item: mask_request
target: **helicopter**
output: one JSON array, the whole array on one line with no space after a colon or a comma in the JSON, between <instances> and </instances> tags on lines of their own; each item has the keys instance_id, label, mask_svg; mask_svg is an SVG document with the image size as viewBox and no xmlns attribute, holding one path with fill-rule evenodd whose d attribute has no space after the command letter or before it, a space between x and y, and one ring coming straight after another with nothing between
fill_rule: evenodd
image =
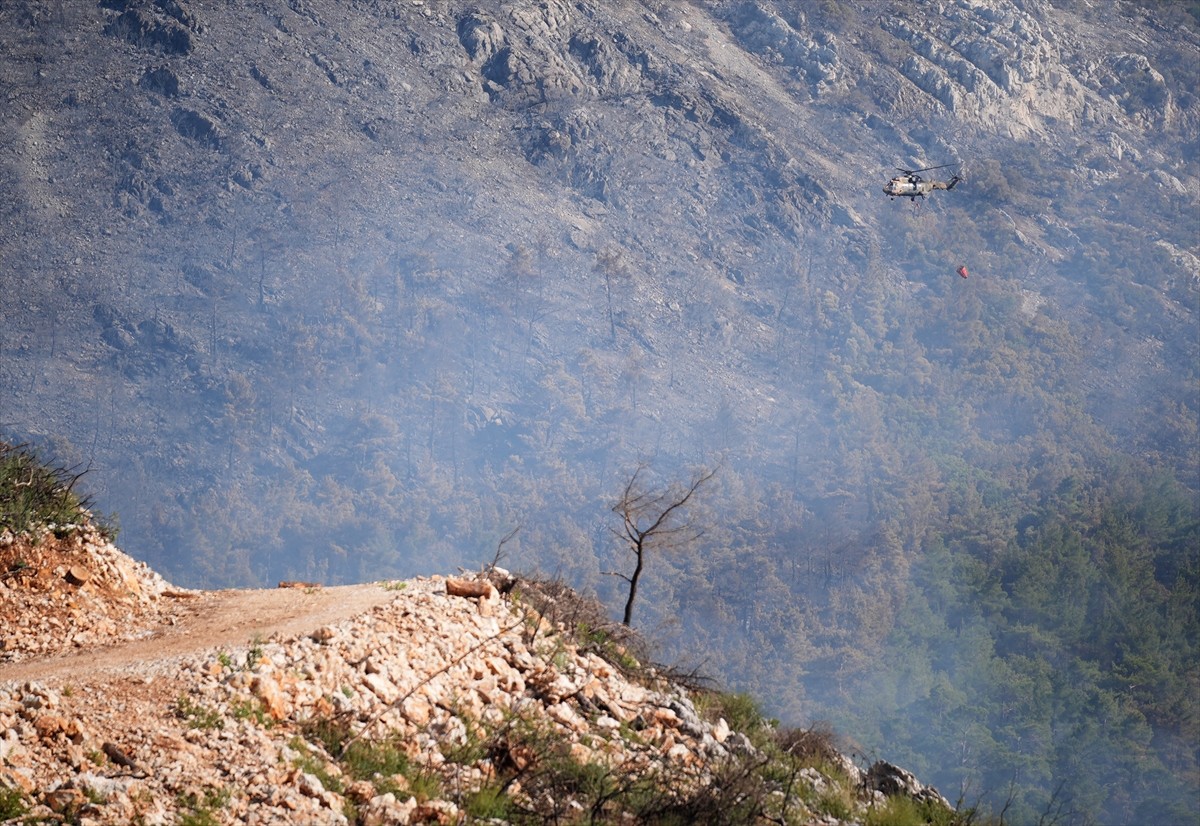
<instances>
[{"instance_id":1,"label":"helicopter","mask_svg":"<svg viewBox=\"0 0 1200 826\"><path fill-rule=\"evenodd\" d=\"M927 194L935 190L950 190L963 179L958 174L954 174L948 182L929 180L924 180L919 173L961 165L959 164L945 164L914 170L910 170L896 167L903 174L893 177L883 188L883 192L893 198L898 197L908 197L914 200L918 197L922 198Z\"/></svg>"}]
</instances>

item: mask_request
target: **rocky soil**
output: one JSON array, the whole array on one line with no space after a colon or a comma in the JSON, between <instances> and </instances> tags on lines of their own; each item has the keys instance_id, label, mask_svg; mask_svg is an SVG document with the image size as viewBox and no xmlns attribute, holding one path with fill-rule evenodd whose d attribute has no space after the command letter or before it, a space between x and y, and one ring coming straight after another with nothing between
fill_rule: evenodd
<instances>
[{"instance_id":1,"label":"rocky soil","mask_svg":"<svg viewBox=\"0 0 1200 826\"><path fill-rule=\"evenodd\" d=\"M608 813L597 785L616 798L643 783L671 806L730 778L729 767L755 764L763 752L713 711L713 706L636 661L612 636L580 631L582 599L504 577L453 580L437 577L329 589L294 582L275 590L220 592L180 591L87 528L33 540L5 538L0 606L4 645L0 681L0 812L14 822L127 823L370 824L494 822L570 822ZM852 761L830 752L824 761L795 769L790 790L775 792L772 807L797 822L839 823L836 800L858 812L899 792L944 803L935 793L886 763L863 773ZM479 597L454 596L464 586Z\"/></svg>"},{"instance_id":2,"label":"rocky soil","mask_svg":"<svg viewBox=\"0 0 1200 826\"><path fill-rule=\"evenodd\" d=\"M96 530L65 526L48 529L39 536L0 534L0 588L4 636L0 640L0 668L12 663L54 656L152 635L155 629L176 625L183 606L201 594L176 588L146 566L122 553Z\"/></svg>"}]
</instances>

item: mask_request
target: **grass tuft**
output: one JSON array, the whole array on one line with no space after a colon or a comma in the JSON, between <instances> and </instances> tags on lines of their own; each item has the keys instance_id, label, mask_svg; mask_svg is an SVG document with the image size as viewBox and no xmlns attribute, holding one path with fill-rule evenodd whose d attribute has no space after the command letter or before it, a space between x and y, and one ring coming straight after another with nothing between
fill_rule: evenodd
<instances>
[{"instance_id":1,"label":"grass tuft","mask_svg":"<svg viewBox=\"0 0 1200 826\"><path fill-rule=\"evenodd\" d=\"M179 826L218 826L222 821L219 814L227 805L231 796L228 790L209 790L200 795L194 792L179 796L177 802L179 813Z\"/></svg>"},{"instance_id":2,"label":"grass tuft","mask_svg":"<svg viewBox=\"0 0 1200 826\"><path fill-rule=\"evenodd\" d=\"M223 728L224 720L220 712L197 703L186 695L182 695L176 701L175 708L177 716L187 721L189 728L209 730Z\"/></svg>"}]
</instances>

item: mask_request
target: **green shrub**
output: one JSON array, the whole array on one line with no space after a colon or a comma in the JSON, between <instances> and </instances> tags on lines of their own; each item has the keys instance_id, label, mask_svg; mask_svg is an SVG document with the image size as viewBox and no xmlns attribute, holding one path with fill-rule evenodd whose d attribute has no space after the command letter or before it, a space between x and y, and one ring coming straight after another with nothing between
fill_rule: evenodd
<instances>
[{"instance_id":1,"label":"green shrub","mask_svg":"<svg viewBox=\"0 0 1200 826\"><path fill-rule=\"evenodd\" d=\"M839 784L832 786L819 794L814 802L810 803L815 812L835 819L839 821L851 819L854 815L855 801L851 789L847 786Z\"/></svg>"},{"instance_id":2,"label":"green shrub","mask_svg":"<svg viewBox=\"0 0 1200 826\"><path fill-rule=\"evenodd\" d=\"M185 695L181 695L176 702L176 715L186 720L190 728L201 729L216 729L223 728L224 720L219 712L201 705L195 702Z\"/></svg>"},{"instance_id":3,"label":"green shrub","mask_svg":"<svg viewBox=\"0 0 1200 826\"><path fill-rule=\"evenodd\" d=\"M467 814L469 819L487 820L492 819L507 821L513 817L514 807L503 786L486 785L477 790L465 795L462 807Z\"/></svg>"},{"instance_id":4,"label":"green shrub","mask_svg":"<svg viewBox=\"0 0 1200 826\"><path fill-rule=\"evenodd\" d=\"M306 742L296 738L291 742L292 748L299 753L299 757L293 760L293 764L302 771L317 777L324 789L340 794L344 791L344 783L341 777L330 771L328 763L320 756L312 752Z\"/></svg>"},{"instance_id":5,"label":"green shrub","mask_svg":"<svg viewBox=\"0 0 1200 826\"><path fill-rule=\"evenodd\" d=\"M259 726L263 728L272 728L276 722L267 711L261 699L253 697L231 703L231 713L234 718L240 720L246 719L252 720Z\"/></svg>"},{"instance_id":6,"label":"green shrub","mask_svg":"<svg viewBox=\"0 0 1200 826\"><path fill-rule=\"evenodd\" d=\"M79 522L88 502L73 491L74 486L82 474L76 474L65 468L53 467L44 463L26 446L16 446L0 443L0 531L7 530L15 534L21 534L46 525L55 525L60 530Z\"/></svg>"},{"instance_id":7,"label":"green shrub","mask_svg":"<svg viewBox=\"0 0 1200 826\"><path fill-rule=\"evenodd\" d=\"M355 740L350 726L344 719L321 717L307 721L302 727L303 734L323 747L327 753L334 756L343 772L354 780L367 780L373 783L378 793L410 794L420 800L441 797L441 780L432 769L412 764L408 757L402 740L394 734L380 738ZM397 775L404 777L408 788L400 788L389 779ZM306 742L298 737L292 747L304 751L307 747Z\"/></svg>"},{"instance_id":8,"label":"green shrub","mask_svg":"<svg viewBox=\"0 0 1200 826\"><path fill-rule=\"evenodd\" d=\"M355 779L371 779L376 775L387 777L397 774L408 775L411 769L410 762L399 740L394 738L380 740L363 739L350 744L340 758L344 770Z\"/></svg>"},{"instance_id":9,"label":"green shrub","mask_svg":"<svg viewBox=\"0 0 1200 826\"><path fill-rule=\"evenodd\" d=\"M22 816L29 810L24 797L19 789L0 787L0 821L6 821Z\"/></svg>"},{"instance_id":10,"label":"green shrub","mask_svg":"<svg viewBox=\"0 0 1200 826\"><path fill-rule=\"evenodd\" d=\"M725 719L731 730L746 734L758 746L762 746L775 725L775 721L765 718L756 700L748 694L739 692L705 691L695 691L692 696L698 712L713 723L719 718Z\"/></svg>"},{"instance_id":11,"label":"green shrub","mask_svg":"<svg viewBox=\"0 0 1200 826\"><path fill-rule=\"evenodd\" d=\"M189 793L178 798L177 803L179 810L179 826L217 826L220 822L217 813L226 807L230 799L230 793L226 790L207 790L202 796L195 793Z\"/></svg>"},{"instance_id":12,"label":"green shrub","mask_svg":"<svg viewBox=\"0 0 1200 826\"><path fill-rule=\"evenodd\" d=\"M954 826L965 821L956 812L938 804L918 801L903 795L889 797L880 805L870 807L863 818L864 826Z\"/></svg>"}]
</instances>

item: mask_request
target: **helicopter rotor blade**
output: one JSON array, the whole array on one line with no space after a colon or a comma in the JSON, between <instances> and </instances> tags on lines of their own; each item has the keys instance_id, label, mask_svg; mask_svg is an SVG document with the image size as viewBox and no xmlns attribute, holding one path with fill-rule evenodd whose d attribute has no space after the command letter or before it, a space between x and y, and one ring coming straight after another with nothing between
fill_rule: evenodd
<instances>
[{"instance_id":1,"label":"helicopter rotor blade","mask_svg":"<svg viewBox=\"0 0 1200 826\"><path fill-rule=\"evenodd\" d=\"M957 163L952 163L928 167L925 168L912 170L903 169L899 170L908 174L913 174L921 172L929 171L956 166L960 166L961 162Z\"/></svg>"}]
</instances>

